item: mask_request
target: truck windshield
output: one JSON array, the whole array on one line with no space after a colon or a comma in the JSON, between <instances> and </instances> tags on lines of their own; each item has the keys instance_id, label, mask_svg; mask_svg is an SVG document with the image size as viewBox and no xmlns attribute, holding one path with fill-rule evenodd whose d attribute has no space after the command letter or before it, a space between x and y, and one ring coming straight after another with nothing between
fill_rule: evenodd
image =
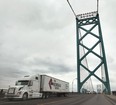
<instances>
[{"instance_id":1,"label":"truck windshield","mask_svg":"<svg viewBox=\"0 0 116 105\"><path fill-rule=\"evenodd\" d=\"M29 81L27 80L20 80L16 82L16 85L28 85Z\"/></svg>"}]
</instances>

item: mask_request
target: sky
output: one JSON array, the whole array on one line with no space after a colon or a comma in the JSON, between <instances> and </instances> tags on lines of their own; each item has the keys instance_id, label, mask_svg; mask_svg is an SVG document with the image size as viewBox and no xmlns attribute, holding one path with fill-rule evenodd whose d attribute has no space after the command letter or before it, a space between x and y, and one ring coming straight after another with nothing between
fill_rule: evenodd
<instances>
[{"instance_id":1,"label":"sky","mask_svg":"<svg viewBox=\"0 0 116 105\"><path fill-rule=\"evenodd\" d=\"M0 88L8 88L9 85L12 86L16 80L26 75L39 74L45 74L70 82L70 90L72 87L72 82L74 82L74 87L76 90L76 82L75 78L77 78L76 63L76 21L74 16L66 0L9 0L0 0ZM111 87L112 90L116 90L115 77L116 74L115 70L116 66L116 60L115 55L116 51L115 46L116 38L115 33L116 35L116 18L115 20L116 14L116 0L99 0L99 11L102 30L107 61L110 81ZM70 0L71 3L76 13L77 14L89 12L96 11L96 0L88 0L88 2L85 0Z\"/></svg>"}]
</instances>

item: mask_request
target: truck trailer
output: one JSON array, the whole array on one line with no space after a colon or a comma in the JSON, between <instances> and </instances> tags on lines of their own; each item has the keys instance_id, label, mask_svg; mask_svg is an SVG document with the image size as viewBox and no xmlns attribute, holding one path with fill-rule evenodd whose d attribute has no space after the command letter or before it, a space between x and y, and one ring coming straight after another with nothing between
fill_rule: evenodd
<instances>
[{"instance_id":1,"label":"truck trailer","mask_svg":"<svg viewBox=\"0 0 116 105\"><path fill-rule=\"evenodd\" d=\"M6 98L10 99L8 100L19 99L26 100L32 98L47 98L51 95L56 95L60 97L61 96L67 96L67 95L69 92L69 83L53 77L46 75L34 75L30 76L28 75L26 76L25 76L22 78L16 81L15 86L10 86L7 93L6 94Z\"/></svg>"}]
</instances>

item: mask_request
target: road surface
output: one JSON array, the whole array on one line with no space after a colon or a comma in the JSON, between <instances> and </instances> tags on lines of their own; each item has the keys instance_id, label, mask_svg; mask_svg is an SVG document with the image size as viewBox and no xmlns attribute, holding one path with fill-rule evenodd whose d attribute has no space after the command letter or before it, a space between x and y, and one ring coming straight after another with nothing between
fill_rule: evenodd
<instances>
[{"instance_id":1,"label":"road surface","mask_svg":"<svg viewBox=\"0 0 116 105\"><path fill-rule=\"evenodd\" d=\"M10 101L2 99L4 100L0 100L0 105L116 105L115 102L116 104L116 97L115 99L109 98L107 96L100 94L82 94L78 95L80 94L76 95L78 94L72 94L74 95L70 95L67 97L51 97L48 99L32 99L24 101L18 100Z\"/></svg>"}]
</instances>

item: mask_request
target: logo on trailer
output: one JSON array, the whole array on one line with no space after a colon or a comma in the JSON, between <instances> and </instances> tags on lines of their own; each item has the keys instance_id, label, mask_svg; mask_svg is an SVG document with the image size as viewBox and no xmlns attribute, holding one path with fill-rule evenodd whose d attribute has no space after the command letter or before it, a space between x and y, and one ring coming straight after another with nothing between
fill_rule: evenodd
<instances>
[{"instance_id":1,"label":"logo on trailer","mask_svg":"<svg viewBox=\"0 0 116 105\"><path fill-rule=\"evenodd\" d=\"M50 79L48 84L49 84L50 89L52 89L52 85L53 85L55 89L59 89L61 86L62 85L58 83L57 84L55 79L54 81L54 83L52 79Z\"/></svg>"},{"instance_id":2,"label":"logo on trailer","mask_svg":"<svg viewBox=\"0 0 116 105\"><path fill-rule=\"evenodd\" d=\"M52 79L50 79L49 84L50 89L52 89L52 85L53 85Z\"/></svg>"}]
</instances>

